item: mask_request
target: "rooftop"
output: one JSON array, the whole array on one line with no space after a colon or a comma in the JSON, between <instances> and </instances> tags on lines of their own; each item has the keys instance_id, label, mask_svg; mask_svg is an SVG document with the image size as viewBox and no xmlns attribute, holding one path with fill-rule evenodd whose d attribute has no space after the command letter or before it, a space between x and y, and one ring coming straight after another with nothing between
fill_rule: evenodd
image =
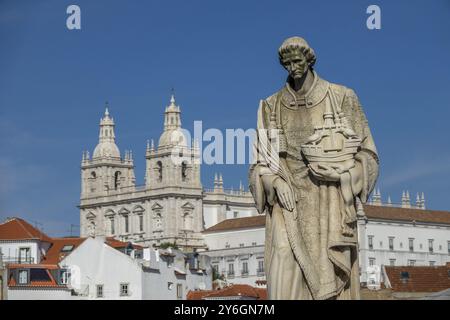
<instances>
[{"instance_id":1,"label":"rooftop","mask_svg":"<svg viewBox=\"0 0 450 320\"><path fill-rule=\"evenodd\" d=\"M51 238L24 220L19 218L14 217L5 221L5 222L0 224L0 240L38 240L47 242L51 242Z\"/></svg>"},{"instance_id":2,"label":"rooftop","mask_svg":"<svg viewBox=\"0 0 450 320\"><path fill-rule=\"evenodd\" d=\"M385 266L386 274L391 287L394 292L439 292L450 288L450 263L447 263L447 265L443 266Z\"/></svg>"}]
</instances>

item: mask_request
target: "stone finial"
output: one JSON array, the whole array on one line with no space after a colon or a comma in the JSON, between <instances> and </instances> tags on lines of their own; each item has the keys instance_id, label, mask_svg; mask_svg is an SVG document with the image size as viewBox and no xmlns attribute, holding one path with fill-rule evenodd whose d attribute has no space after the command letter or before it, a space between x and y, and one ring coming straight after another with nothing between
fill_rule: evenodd
<instances>
[{"instance_id":1,"label":"stone finial","mask_svg":"<svg viewBox=\"0 0 450 320\"><path fill-rule=\"evenodd\" d=\"M389 197L388 195L387 206L392 206L392 203L390 195Z\"/></svg>"},{"instance_id":2,"label":"stone finial","mask_svg":"<svg viewBox=\"0 0 450 320\"><path fill-rule=\"evenodd\" d=\"M132 150L129 150L129 159L132 163L133 161L133 155Z\"/></svg>"},{"instance_id":3,"label":"stone finial","mask_svg":"<svg viewBox=\"0 0 450 320\"><path fill-rule=\"evenodd\" d=\"M421 209L426 209L425 203L425 199L424 192L422 192L421 197Z\"/></svg>"},{"instance_id":4,"label":"stone finial","mask_svg":"<svg viewBox=\"0 0 450 320\"><path fill-rule=\"evenodd\" d=\"M411 206L410 201L410 197L408 189L405 193L405 191L402 192L402 205L401 203L402 208L410 208Z\"/></svg>"},{"instance_id":5,"label":"stone finial","mask_svg":"<svg viewBox=\"0 0 450 320\"><path fill-rule=\"evenodd\" d=\"M415 204L416 208L421 209L421 199L419 193L416 193L416 202Z\"/></svg>"}]
</instances>

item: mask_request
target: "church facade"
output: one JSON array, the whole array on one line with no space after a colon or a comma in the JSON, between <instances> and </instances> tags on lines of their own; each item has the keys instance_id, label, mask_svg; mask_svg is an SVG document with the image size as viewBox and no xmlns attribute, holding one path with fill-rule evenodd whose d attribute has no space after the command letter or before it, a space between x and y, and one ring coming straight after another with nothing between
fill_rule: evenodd
<instances>
[{"instance_id":1,"label":"church facade","mask_svg":"<svg viewBox=\"0 0 450 320\"><path fill-rule=\"evenodd\" d=\"M223 188L223 180L221 175L215 177L213 189L203 189L200 176L200 149L197 143L188 143L181 130L181 110L172 94L169 105L165 108L164 119L164 128L156 148L153 142L147 141L146 156L145 185L136 186L132 151L126 151L122 157L115 140L115 123L107 108L100 122L99 141L91 157L89 152L83 152L81 167L80 236L112 236L121 240L134 242L150 246L158 246L164 243L176 243L179 247L189 249L206 247L201 231L228 218L252 216L257 214L251 194L242 187L235 191L228 191Z\"/></svg>"}]
</instances>

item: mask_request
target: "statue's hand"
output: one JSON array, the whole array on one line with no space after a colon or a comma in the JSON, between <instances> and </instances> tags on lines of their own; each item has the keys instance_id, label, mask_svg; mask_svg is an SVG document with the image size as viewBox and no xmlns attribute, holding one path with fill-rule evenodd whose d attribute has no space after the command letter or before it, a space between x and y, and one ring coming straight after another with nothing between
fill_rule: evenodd
<instances>
[{"instance_id":1,"label":"statue's hand","mask_svg":"<svg viewBox=\"0 0 450 320\"><path fill-rule=\"evenodd\" d=\"M290 211L294 211L295 203L294 196L289 186L282 178L279 177L274 180L274 188L276 192L278 198L280 202L281 206Z\"/></svg>"},{"instance_id":2,"label":"statue's hand","mask_svg":"<svg viewBox=\"0 0 450 320\"><path fill-rule=\"evenodd\" d=\"M340 174L337 169L333 166L322 164L309 164L308 166L309 168L311 173L319 180L324 181L335 182L340 180Z\"/></svg>"}]
</instances>

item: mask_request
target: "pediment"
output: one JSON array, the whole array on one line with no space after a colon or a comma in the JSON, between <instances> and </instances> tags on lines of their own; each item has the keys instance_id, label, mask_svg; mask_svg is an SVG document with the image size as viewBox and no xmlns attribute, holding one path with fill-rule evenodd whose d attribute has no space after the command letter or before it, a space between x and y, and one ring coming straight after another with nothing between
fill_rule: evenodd
<instances>
[{"instance_id":1,"label":"pediment","mask_svg":"<svg viewBox=\"0 0 450 320\"><path fill-rule=\"evenodd\" d=\"M88 220L95 219L96 217L96 215L94 213L90 212L89 211L86 215L86 219L90 219Z\"/></svg>"},{"instance_id":2,"label":"pediment","mask_svg":"<svg viewBox=\"0 0 450 320\"><path fill-rule=\"evenodd\" d=\"M110 209L105 212L105 216L112 216L116 214L112 209Z\"/></svg>"},{"instance_id":3,"label":"pediment","mask_svg":"<svg viewBox=\"0 0 450 320\"><path fill-rule=\"evenodd\" d=\"M185 203L181 208L186 209L188 209L192 210L196 207L189 202Z\"/></svg>"},{"instance_id":4,"label":"pediment","mask_svg":"<svg viewBox=\"0 0 450 320\"><path fill-rule=\"evenodd\" d=\"M125 208L121 208L118 212L120 214L125 215L130 213L130 211Z\"/></svg>"},{"instance_id":5,"label":"pediment","mask_svg":"<svg viewBox=\"0 0 450 320\"><path fill-rule=\"evenodd\" d=\"M141 213L145 211L145 210L142 206L138 205L134 207L132 211L134 212Z\"/></svg>"},{"instance_id":6,"label":"pediment","mask_svg":"<svg viewBox=\"0 0 450 320\"><path fill-rule=\"evenodd\" d=\"M151 208L153 210L163 209L163 208L160 204L156 202Z\"/></svg>"}]
</instances>

